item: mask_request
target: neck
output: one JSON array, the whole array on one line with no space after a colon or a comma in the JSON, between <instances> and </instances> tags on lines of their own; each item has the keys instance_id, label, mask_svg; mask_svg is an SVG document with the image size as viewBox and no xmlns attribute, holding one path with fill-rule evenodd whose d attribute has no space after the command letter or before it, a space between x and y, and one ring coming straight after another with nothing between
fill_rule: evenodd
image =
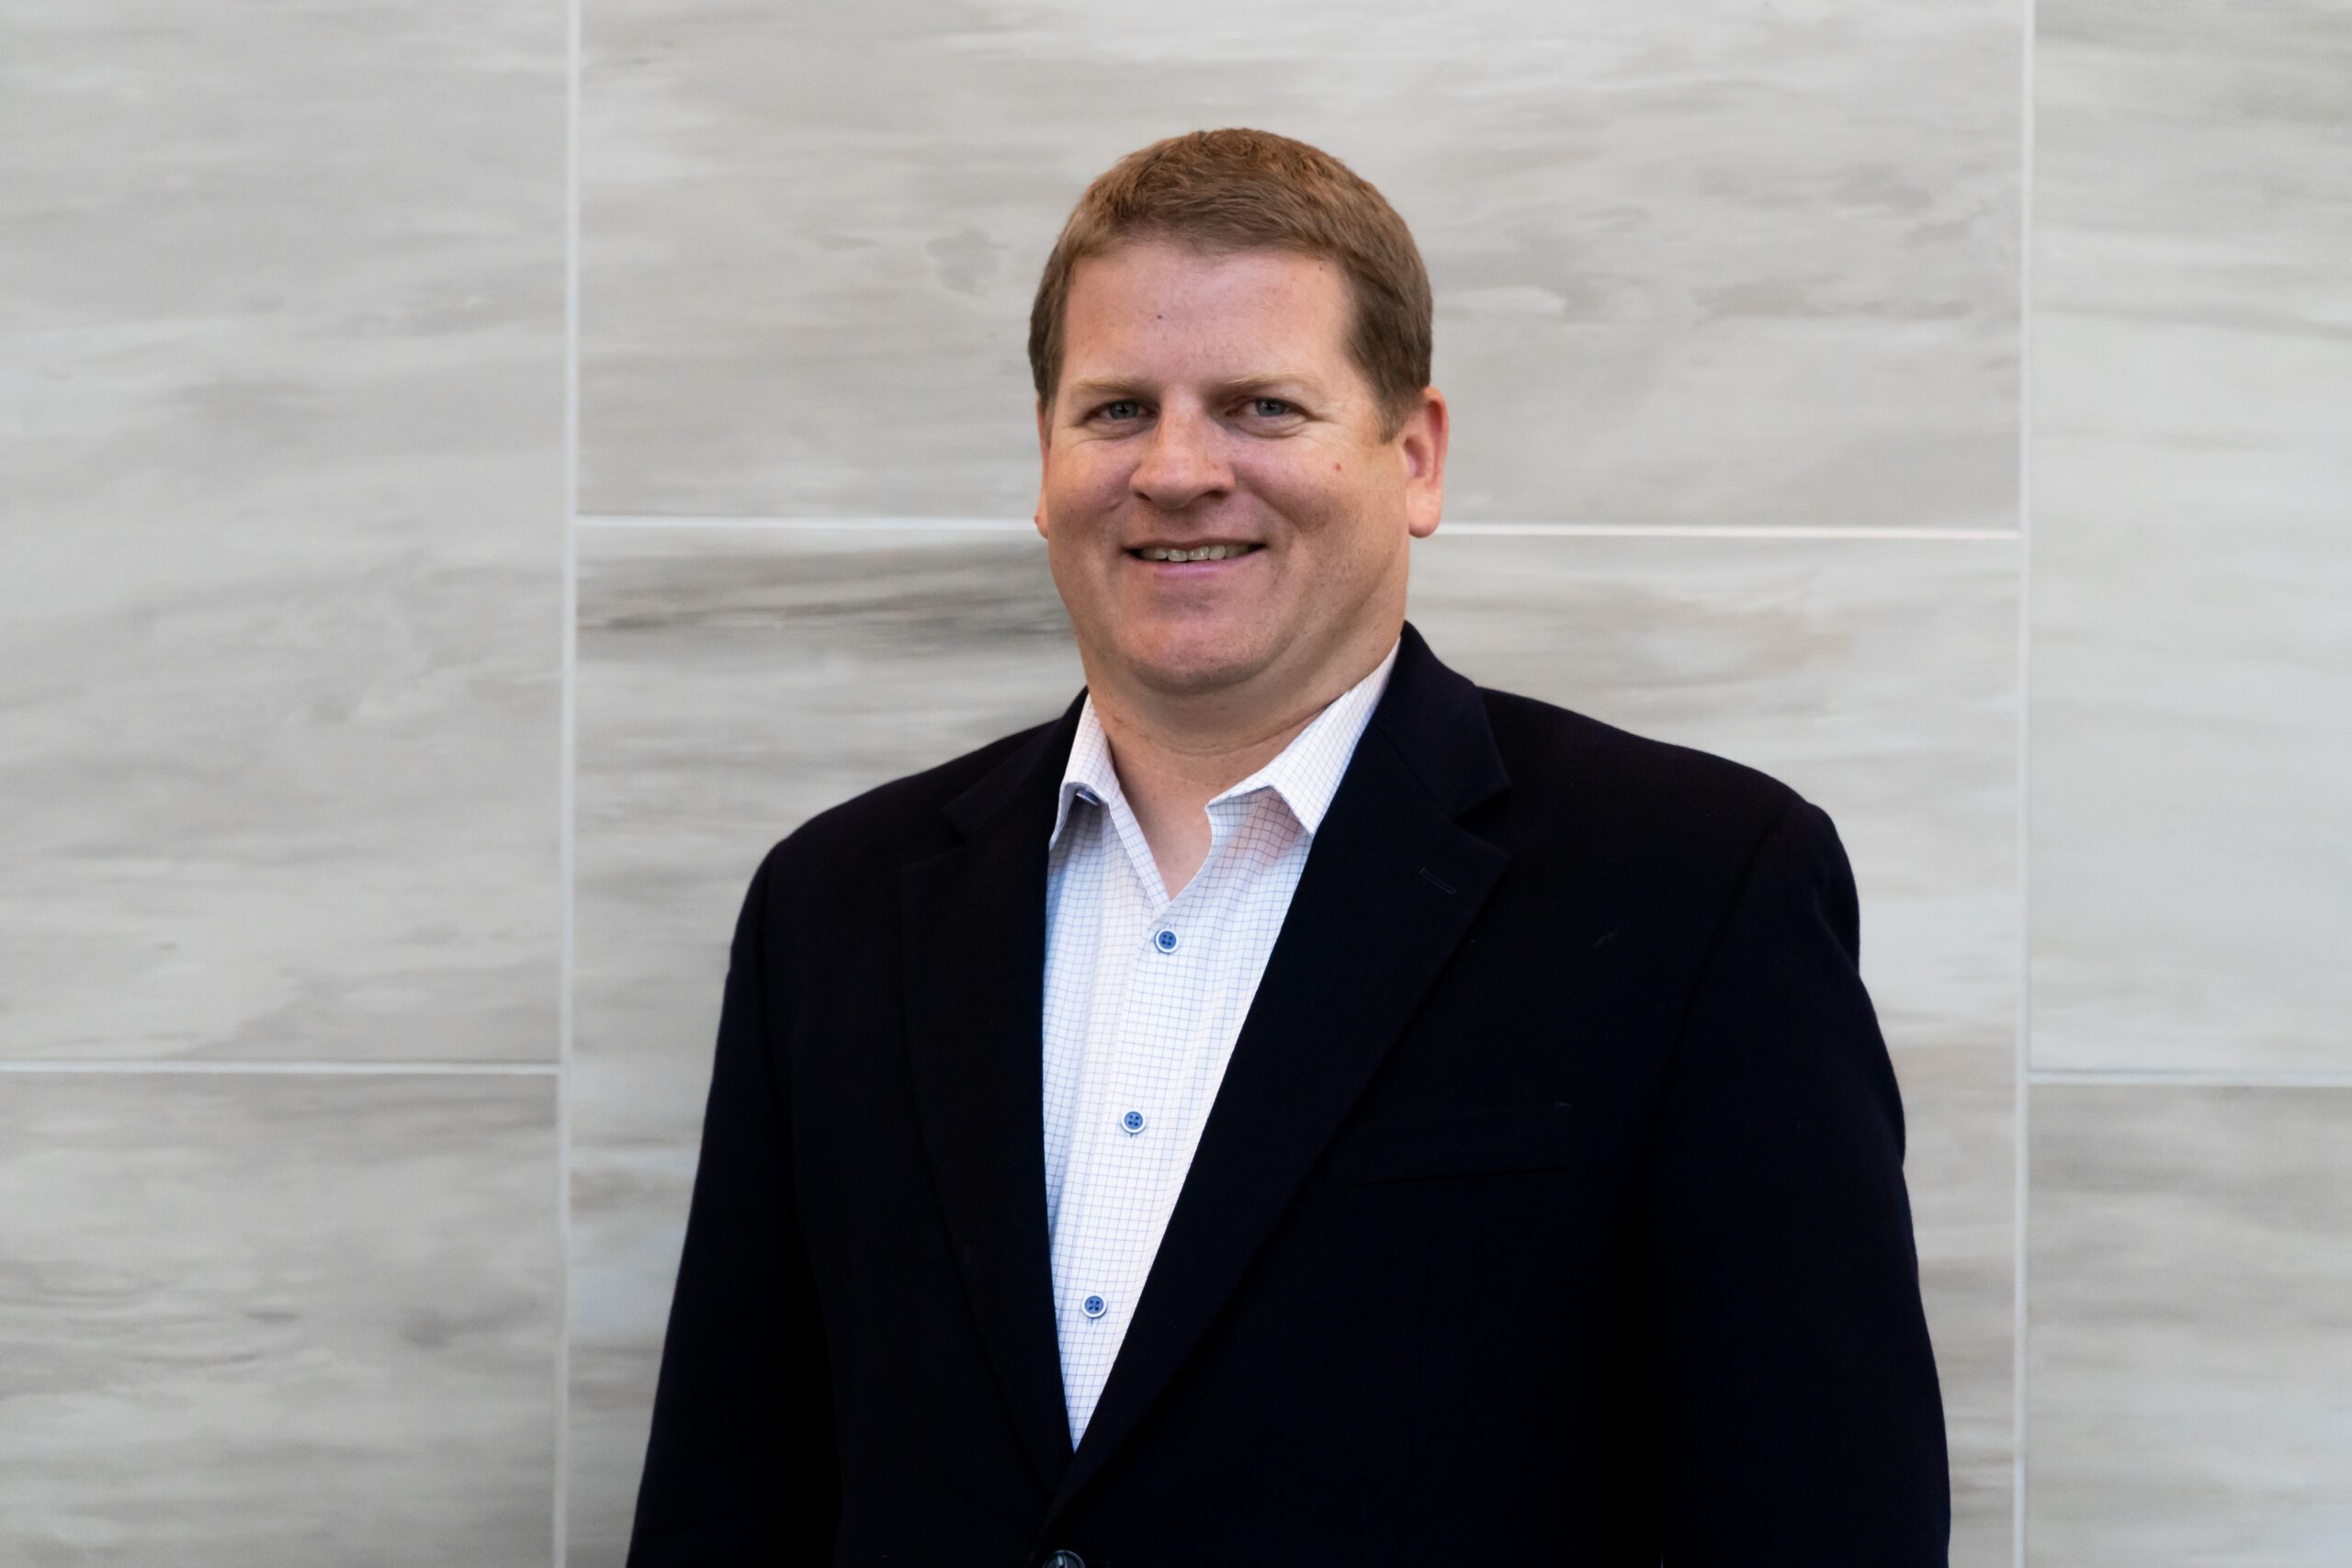
<instances>
[{"instance_id":1,"label":"neck","mask_svg":"<svg viewBox=\"0 0 2352 1568\"><path fill-rule=\"evenodd\" d=\"M1206 803L1277 757L1329 704L1372 672L1396 641L1394 630L1387 637L1351 646L1347 658L1327 664L1312 681L1294 684L1279 697L1231 690L1171 695L1098 679L1094 660L1082 655L1096 716L1103 730L1120 786L1158 863L1170 897L1181 891L1206 856L1210 839Z\"/></svg>"}]
</instances>

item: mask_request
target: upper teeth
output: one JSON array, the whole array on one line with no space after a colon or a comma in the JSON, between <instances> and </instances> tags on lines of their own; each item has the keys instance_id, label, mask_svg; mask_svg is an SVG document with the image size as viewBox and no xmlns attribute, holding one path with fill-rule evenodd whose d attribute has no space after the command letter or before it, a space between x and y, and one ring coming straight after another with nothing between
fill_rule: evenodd
<instances>
[{"instance_id":1,"label":"upper teeth","mask_svg":"<svg viewBox=\"0 0 2352 1568\"><path fill-rule=\"evenodd\" d=\"M1213 545L1188 550L1154 547L1144 547L1137 552L1144 559L1158 561L1188 561L1222 559L1241 555L1257 547L1250 544L1237 545Z\"/></svg>"}]
</instances>

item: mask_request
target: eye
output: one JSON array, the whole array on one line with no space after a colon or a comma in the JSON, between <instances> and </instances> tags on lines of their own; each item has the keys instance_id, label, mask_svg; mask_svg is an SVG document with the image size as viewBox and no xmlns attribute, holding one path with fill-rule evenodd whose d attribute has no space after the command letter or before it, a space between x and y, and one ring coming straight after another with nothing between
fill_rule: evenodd
<instances>
[{"instance_id":1,"label":"eye","mask_svg":"<svg viewBox=\"0 0 2352 1568\"><path fill-rule=\"evenodd\" d=\"M1095 418L1117 410L1140 410L1141 404L1134 400L1117 400L1102 405L1094 411Z\"/></svg>"},{"instance_id":2,"label":"eye","mask_svg":"<svg viewBox=\"0 0 2352 1568\"><path fill-rule=\"evenodd\" d=\"M1251 400L1251 410L1264 418L1282 418L1295 411L1286 400L1270 397L1259 397Z\"/></svg>"}]
</instances>

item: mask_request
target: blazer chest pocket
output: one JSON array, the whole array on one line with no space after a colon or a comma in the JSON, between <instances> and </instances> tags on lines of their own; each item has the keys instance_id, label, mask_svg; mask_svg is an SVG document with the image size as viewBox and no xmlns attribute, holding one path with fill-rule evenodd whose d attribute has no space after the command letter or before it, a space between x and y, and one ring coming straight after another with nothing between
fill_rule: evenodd
<instances>
[{"instance_id":1,"label":"blazer chest pocket","mask_svg":"<svg viewBox=\"0 0 2352 1568\"><path fill-rule=\"evenodd\" d=\"M1495 1175L1560 1168L1567 1163L1573 1149L1567 1101L1542 1105L1429 1114L1376 1121L1343 1130L1328 1151L1320 1187L1340 1188L1432 1178Z\"/></svg>"}]
</instances>

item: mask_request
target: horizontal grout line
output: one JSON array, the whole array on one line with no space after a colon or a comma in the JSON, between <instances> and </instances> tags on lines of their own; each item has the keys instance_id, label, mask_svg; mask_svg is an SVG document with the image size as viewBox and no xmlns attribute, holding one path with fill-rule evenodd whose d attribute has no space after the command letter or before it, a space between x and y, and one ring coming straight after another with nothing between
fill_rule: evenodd
<instances>
[{"instance_id":1,"label":"horizontal grout line","mask_svg":"<svg viewBox=\"0 0 2352 1568\"><path fill-rule=\"evenodd\" d=\"M1703 525L1656 525L1601 523L1469 521L1442 524L1438 535L1558 536L1951 540L2016 540L2023 536L2018 528ZM1035 533L1031 521L988 518L891 516L807 517L580 513L573 520L582 528L662 528L785 531L835 529L887 529Z\"/></svg>"},{"instance_id":2,"label":"horizontal grout line","mask_svg":"<svg viewBox=\"0 0 2352 1568\"><path fill-rule=\"evenodd\" d=\"M1448 532L1487 536L1745 538L1957 540L2019 538L2018 529L1939 527L1863 526L1647 525L1483 522L1442 524L1438 537Z\"/></svg>"},{"instance_id":3,"label":"horizontal grout line","mask_svg":"<svg viewBox=\"0 0 2352 1568\"><path fill-rule=\"evenodd\" d=\"M0 1073L100 1074L157 1074L243 1076L423 1076L553 1077L560 1071L556 1063L481 1062L404 1062L252 1061L93 1059L88 1061L51 1060L0 1060Z\"/></svg>"},{"instance_id":4,"label":"horizontal grout line","mask_svg":"<svg viewBox=\"0 0 2352 1568\"><path fill-rule=\"evenodd\" d=\"M790 531L808 529L870 529L891 528L949 531L1016 532L1035 535L1033 522L995 518L871 515L837 517L805 517L577 513L573 523L587 529L625 527Z\"/></svg>"},{"instance_id":5,"label":"horizontal grout line","mask_svg":"<svg viewBox=\"0 0 2352 1568\"><path fill-rule=\"evenodd\" d=\"M2030 1085L2157 1086L2184 1087L2283 1089L2352 1089L2352 1071L2319 1071L2313 1072L2211 1069L2030 1069L2025 1077Z\"/></svg>"}]
</instances>

